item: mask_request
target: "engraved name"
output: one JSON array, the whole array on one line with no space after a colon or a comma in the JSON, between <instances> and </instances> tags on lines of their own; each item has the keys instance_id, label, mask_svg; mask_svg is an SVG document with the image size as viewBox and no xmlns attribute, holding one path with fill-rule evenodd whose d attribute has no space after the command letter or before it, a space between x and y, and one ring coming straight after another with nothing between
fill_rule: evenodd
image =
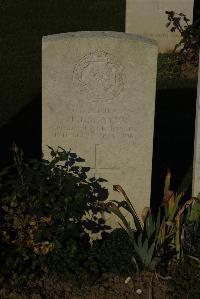
<instances>
[{"instance_id":1,"label":"engraved name","mask_svg":"<svg viewBox=\"0 0 200 299\"><path fill-rule=\"evenodd\" d=\"M104 116L103 114L97 118L93 114L87 115L80 114L72 114L66 118L65 122L57 125L52 131L52 138L65 138L69 137L73 138L90 137L97 137L103 139L110 140L125 139L134 142L134 128L130 126L130 124L125 116L121 114L115 115L108 115Z\"/></svg>"}]
</instances>

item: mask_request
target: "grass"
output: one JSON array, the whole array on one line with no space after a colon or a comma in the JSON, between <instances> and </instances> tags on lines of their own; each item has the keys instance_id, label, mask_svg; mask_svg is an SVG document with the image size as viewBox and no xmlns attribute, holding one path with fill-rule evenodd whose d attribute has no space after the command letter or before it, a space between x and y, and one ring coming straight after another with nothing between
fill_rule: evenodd
<instances>
[{"instance_id":1,"label":"grass","mask_svg":"<svg viewBox=\"0 0 200 299\"><path fill-rule=\"evenodd\" d=\"M157 89L170 89L191 88L196 88L197 83L197 79L182 79L181 76L181 63L180 56L175 53L165 53L163 54L159 54L158 57L157 78Z\"/></svg>"}]
</instances>

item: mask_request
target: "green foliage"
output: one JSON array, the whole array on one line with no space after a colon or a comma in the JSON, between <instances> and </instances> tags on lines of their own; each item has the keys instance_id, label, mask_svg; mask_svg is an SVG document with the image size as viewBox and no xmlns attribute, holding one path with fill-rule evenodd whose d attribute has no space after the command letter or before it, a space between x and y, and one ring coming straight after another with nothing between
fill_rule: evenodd
<instances>
[{"instance_id":1,"label":"green foliage","mask_svg":"<svg viewBox=\"0 0 200 299\"><path fill-rule=\"evenodd\" d=\"M139 261L141 264L141 270L150 270L150 271L154 270L160 260L161 259L157 256L155 256L156 240L150 241L147 237L145 238L144 238L142 233L140 233L138 238L134 241L134 248L136 252L139 259Z\"/></svg>"},{"instance_id":2,"label":"green foliage","mask_svg":"<svg viewBox=\"0 0 200 299\"><path fill-rule=\"evenodd\" d=\"M127 234L136 254L132 259L137 266L138 270L144 271L148 270L153 271L160 261L165 266L176 253L177 260L179 260L183 257L184 251L183 249L184 245L184 235L186 223L194 224L199 222L200 216L200 210L199 208L200 202L198 198L192 198L185 200L183 191L175 194L170 190L171 176L170 170L168 172L165 180L164 191L164 197L160 208L157 217L154 217L150 208L144 208L142 215L143 225L141 222L131 202L120 185L113 186L114 190L119 192L124 196L125 200L120 202L116 201L112 201L102 205L104 209L115 214L121 221L120 225ZM122 208L130 214L133 220L131 224L122 213L121 208ZM184 191L186 192L189 184L188 175L187 173L181 185L185 184Z\"/></svg>"},{"instance_id":3,"label":"green foliage","mask_svg":"<svg viewBox=\"0 0 200 299\"><path fill-rule=\"evenodd\" d=\"M194 201L193 205L191 206L191 210L187 218L187 222L190 223L199 223L200 221L200 197L198 194L198 196Z\"/></svg>"},{"instance_id":4,"label":"green foliage","mask_svg":"<svg viewBox=\"0 0 200 299\"><path fill-rule=\"evenodd\" d=\"M184 256L187 255L200 259L200 220L199 218L198 222L192 222L186 223L185 227L184 228L184 237L183 248Z\"/></svg>"},{"instance_id":5,"label":"green foliage","mask_svg":"<svg viewBox=\"0 0 200 299\"><path fill-rule=\"evenodd\" d=\"M199 299L200 297L200 287L199 289L200 281L200 265L199 261L194 260L188 257L187 257L179 263L176 268L171 280L169 281L168 286L169 291L168 289L169 298L172 299L178 299L182 298L187 299Z\"/></svg>"},{"instance_id":6,"label":"green foliage","mask_svg":"<svg viewBox=\"0 0 200 299\"><path fill-rule=\"evenodd\" d=\"M188 173L190 173L190 169L189 172L186 174L181 183L181 187L183 188L184 192L179 191L178 193L174 193L174 192L170 190L171 176L170 170L167 174L165 181L164 192L164 196L163 200L161 204L163 211L163 218L158 239L158 246L162 248L161 250L163 256L172 256L176 252L177 261L183 257L184 233L186 224L189 220L192 221L191 212L195 210L196 212L196 201L200 201L196 198L185 199L185 192L187 191L190 184L190 180L188 178Z\"/></svg>"},{"instance_id":7,"label":"green foliage","mask_svg":"<svg viewBox=\"0 0 200 299\"><path fill-rule=\"evenodd\" d=\"M126 201L119 202L115 201L111 201L105 205L106 210L112 212L123 222L123 227L128 236L131 243L138 258L137 261L133 255L132 261L134 261L138 270L153 270L156 266L160 259L157 254L156 249L157 240L160 228L161 222L161 216L159 212L156 222L154 219L152 213L150 209L145 210L145 215L143 217L144 224L142 224L131 202L124 191L120 185L116 185L112 187L116 191L120 192L124 197ZM131 214L133 221L132 225L127 221L125 217L119 208L123 208ZM135 229L133 228L133 224L135 225Z\"/></svg>"},{"instance_id":8,"label":"green foliage","mask_svg":"<svg viewBox=\"0 0 200 299\"><path fill-rule=\"evenodd\" d=\"M126 232L123 229L119 228L114 230L110 233L102 233L102 239L93 241L93 245L91 249L90 256L87 262L88 267L90 267L90 273L91 271L91 265L95 266L95 270L98 271L99 275L102 273L109 273L124 274L129 275L135 271L134 265L131 262L134 250L133 245L130 240Z\"/></svg>"},{"instance_id":9,"label":"green foliage","mask_svg":"<svg viewBox=\"0 0 200 299\"><path fill-rule=\"evenodd\" d=\"M160 261L161 257L160 259L159 253L157 249L158 237L160 231L161 221L161 216L160 209L156 220L157 221L155 221L151 211L149 208L144 217L143 216L144 223L144 227L142 231L138 233L135 234L134 247L135 250L142 264L142 269L145 270L154 270L157 265Z\"/></svg>"},{"instance_id":10,"label":"green foliage","mask_svg":"<svg viewBox=\"0 0 200 299\"><path fill-rule=\"evenodd\" d=\"M7 167L0 173L0 243L1 247L0 256L1 269L0 270L0 276L1 280L12 280L13 282L20 283L34 277L42 277L47 274L76 279L79 275L82 264L87 257L87 253L90 248L90 238L88 232L93 233L100 232L108 228L104 223L103 219L99 217L98 201L104 201L108 195L107 189L101 187L99 183L105 180L95 178L87 179L88 167L82 167L76 164L84 161L75 154L58 147L56 151L50 147L52 160L48 161L43 159L41 161L33 160L25 162L22 151L14 145L13 149L14 155L14 164ZM92 216L88 218L89 211Z\"/></svg>"},{"instance_id":11,"label":"green foliage","mask_svg":"<svg viewBox=\"0 0 200 299\"><path fill-rule=\"evenodd\" d=\"M185 14L181 13L176 13L173 11L165 11L168 16L168 21L169 21L166 26L169 27L171 26L170 30L173 32L177 31L181 34L181 39L179 43L175 46L175 52L178 48L179 49L181 54L182 54L183 61L188 61L196 66L198 66L199 53L200 47L200 19L199 19L192 24L189 23L190 20L187 18Z\"/></svg>"}]
</instances>

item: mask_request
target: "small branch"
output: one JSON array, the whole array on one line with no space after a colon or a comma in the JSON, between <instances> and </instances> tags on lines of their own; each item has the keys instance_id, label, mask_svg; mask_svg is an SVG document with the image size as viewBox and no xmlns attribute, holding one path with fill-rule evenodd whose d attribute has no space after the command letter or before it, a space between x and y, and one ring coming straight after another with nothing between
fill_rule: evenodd
<instances>
[{"instance_id":1,"label":"small branch","mask_svg":"<svg viewBox=\"0 0 200 299\"><path fill-rule=\"evenodd\" d=\"M149 299L154 299L153 292L153 285L154 271L151 277L149 289Z\"/></svg>"},{"instance_id":2,"label":"small branch","mask_svg":"<svg viewBox=\"0 0 200 299\"><path fill-rule=\"evenodd\" d=\"M165 276L165 277L158 273L156 273L156 276L162 280L167 281L165 280L170 280L173 278L170 276Z\"/></svg>"}]
</instances>

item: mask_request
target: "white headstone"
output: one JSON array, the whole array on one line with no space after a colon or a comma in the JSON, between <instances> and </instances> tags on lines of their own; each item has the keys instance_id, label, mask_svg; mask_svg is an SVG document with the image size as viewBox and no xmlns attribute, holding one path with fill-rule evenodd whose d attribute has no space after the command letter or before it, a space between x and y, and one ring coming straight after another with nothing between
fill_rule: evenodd
<instances>
[{"instance_id":1,"label":"white headstone","mask_svg":"<svg viewBox=\"0 0 200 299\"><path fill-rule=\"evenodd\" d=\"M120 195L113 191L112 185L120 184L127 193L136 209L140 213L142 209L150 204L150 198L154 119L157 61L157 46L154 41L129 34L113 32L76 32L43 37L42 50L42 84L43 100L42 123L42 138L43 152L47 153L47 145L54 147L61 146L68 150L70 149L86 160L85 164L91 168L91 176L103 177L109 181L106 185L110 191L109 199L123 199Z\"/></svg>"},{"instance_id":2,"label":"white headstone","mask_svg":"<svg viewBox=\"0 0 200 299\"><path fill-rule=\"evenodd\" d=\"M192 22L193 18L193 8L194 0L126 0L126 33L132 33L147 36L156 40L157 40L159 48L159 52L167 52L173 50L177 42L180 41L180 34L177 32L172 32L165 26L168 21L166 11L174 11L177 13L184 13Z\"/></svg>"},{"instance_id":3,"label":"white headstone","mask_svg":"<svg viewBox=\"0 0 200 299\"><path fill-rule=\"evenodd\" d=\"M193 196L197 196L200 191L200 66L199 64L198 80L197 93L196 108L196 112L195 131L194 152L193 167L193 181L192 192ZM199 60L200 62L200 57Z\"/></svg>"}]
</instances>

